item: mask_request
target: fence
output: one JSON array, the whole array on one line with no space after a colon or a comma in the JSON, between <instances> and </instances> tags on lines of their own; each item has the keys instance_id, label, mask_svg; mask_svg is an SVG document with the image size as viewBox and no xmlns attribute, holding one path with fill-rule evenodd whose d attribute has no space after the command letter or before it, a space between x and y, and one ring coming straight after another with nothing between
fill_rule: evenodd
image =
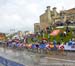
<instances>
[{"instance_id":1,"label":"fence","mask_svg":"<svg viewBox=\"0 0 75 66\"><path fill-rule=\"evenodd\" d=\"M26 66L22 64L20 64L19 63L6 59L2 57L0 57L0 64L2 64L4 66Z\"/></svg>"}]
</instances>

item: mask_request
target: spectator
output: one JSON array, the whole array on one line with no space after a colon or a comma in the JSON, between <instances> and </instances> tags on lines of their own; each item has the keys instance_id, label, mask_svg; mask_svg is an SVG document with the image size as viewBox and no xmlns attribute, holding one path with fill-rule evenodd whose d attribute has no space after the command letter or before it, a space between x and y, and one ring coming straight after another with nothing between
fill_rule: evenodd
<instances>
[{"instance_id":1,"label":"spectator","mask_svg":"<svg viewBox=\"0 0 75 66\"><path fill-rule=\"evenodd\" d=\"M73 45L72 44L72 40L70 39L68 43L69 46Z\"/></svg>"},{"instance_id":2,"label":"spectator","mask_svg":"<svg viewBox=\"0 0 75 66\"><path fill-rule=\"evenodd\" d=\"M48 42L50 39L50 34L48 34Z\"/></svg>"},{"instance_id":3,"label":"spectator","mask_svg":"<svg viewBox=\"0 0 75 66\"><path fill-rule=\"evenodd\" d=\"M56 40L53 40L54 49L56 50L56 46L57 42Z\"/></svg>"},{"instance_id":4,"label":"spectator","mask_svg":"<svg viewBox=\"0 0 75 66\"><path fill-rule=\"evenodd\" d=\"M64 36L65 38L67 34L65 30L64 32Z\"/></svg>"}]
</instances>

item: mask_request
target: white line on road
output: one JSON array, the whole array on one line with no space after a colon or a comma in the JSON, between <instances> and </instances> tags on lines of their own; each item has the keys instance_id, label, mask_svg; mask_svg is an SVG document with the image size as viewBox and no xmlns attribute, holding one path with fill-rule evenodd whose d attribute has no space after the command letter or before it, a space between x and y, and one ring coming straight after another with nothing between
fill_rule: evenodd
<instances>
[{"instance_id":1,"label":"white line on road","mask_svg":"<svg viewBox=\"0 0 75 66\"><path fill-rule=\"evenodd\" d=\"M56 58L46 57L44 58L51 59L59 61L63 61L75 63L75 60L70 60L62 59Z\"/></svg>"}]
</instances>

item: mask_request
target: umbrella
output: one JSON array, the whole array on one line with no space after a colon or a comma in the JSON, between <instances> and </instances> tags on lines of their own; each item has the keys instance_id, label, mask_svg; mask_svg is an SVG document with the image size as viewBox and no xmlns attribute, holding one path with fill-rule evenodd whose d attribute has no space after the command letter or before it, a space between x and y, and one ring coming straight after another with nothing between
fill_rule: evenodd
<instances>
[{"instance_id":1,"label":"umbrella","mask_svg":"<svg viewBox=\"0 0 75 66\"><path fill-rule=\"evenodd\" d=\"M47 40L47 38L42 38L42 40Z\"/></svg>"},{"instance_id":2,"label":"umbrella","mask_svg":"<svg viewBox=\"0 0 75 66\"><path fill-rule=\"evenodd\" d=\"M53 30L53 32L49 34L52 36L57 36L60 32L60 30Z\"/></svg>"}]
</instances>

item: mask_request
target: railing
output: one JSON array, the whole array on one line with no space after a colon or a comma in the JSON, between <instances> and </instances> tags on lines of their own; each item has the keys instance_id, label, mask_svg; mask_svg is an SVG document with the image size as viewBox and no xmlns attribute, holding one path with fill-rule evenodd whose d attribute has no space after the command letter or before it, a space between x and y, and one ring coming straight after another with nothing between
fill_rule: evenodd
<instances>
[{"instance_id":1,"label":"railing","mask_svg":"<svg viewBox=\"0 0 75 66\"><path fill-rule=\"evenodd\" d=\"M2 64L4 66L26 66L22 64L20 64L19 63L6 59L2 57L0 57L0 64Z\"/></svg>"}]
</instances>

